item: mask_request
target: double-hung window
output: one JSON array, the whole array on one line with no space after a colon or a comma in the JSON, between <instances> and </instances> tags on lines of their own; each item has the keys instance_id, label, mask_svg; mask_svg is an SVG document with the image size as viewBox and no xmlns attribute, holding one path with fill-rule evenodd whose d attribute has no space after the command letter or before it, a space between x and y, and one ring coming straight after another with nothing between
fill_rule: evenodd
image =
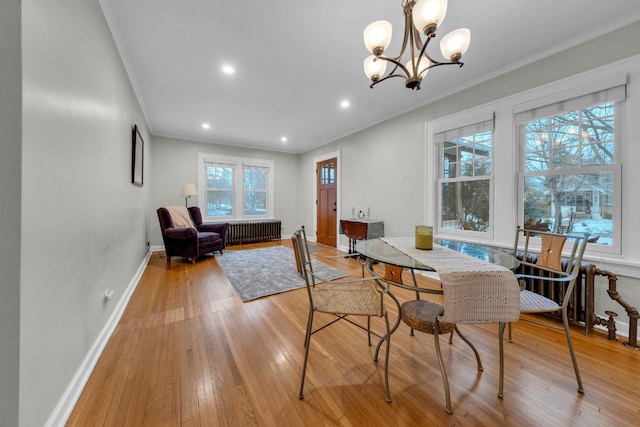
<instances>
[{"instance_id":1,"label":"double-hung window","mask_svg":"<svg viewBox=\"0 0 640 427\"><path fill-rule=\"evenodd\" d=\"M201 211L206 220L226 220L256 218L268 218L273 217L273 189L274 161L268 160L221 156L205 153L199 153L198 164L200 204Z\"/></svg>"},{"instance_id":2,"label":"double-hung window","mask_svg":"<svg viewBox=\"0 0 640 427\"><path fill-rule=\"evenodd\" d=\"M620 84L613 87L544 106L517 112L514 116L519 145L519 219L525 228L548 230L561 233L575 233L590 232L592 243L607 246L620 246L616 241L620 224L620 167L619 152L622 103L626 97L626 84Z\"/></svg>"},{"instance_id":3,"label":"double-hung window","mask_svg":"<svg viewBox=\"0 0 640 427\"><path fill-rule=\"evenodd\" d=\"M471 232L490 233L492 225L493 149L494 117L490 119L436 133L433 137L438 161L438 232L460 230L462 232Z\"/></svg>"}]
</instances>

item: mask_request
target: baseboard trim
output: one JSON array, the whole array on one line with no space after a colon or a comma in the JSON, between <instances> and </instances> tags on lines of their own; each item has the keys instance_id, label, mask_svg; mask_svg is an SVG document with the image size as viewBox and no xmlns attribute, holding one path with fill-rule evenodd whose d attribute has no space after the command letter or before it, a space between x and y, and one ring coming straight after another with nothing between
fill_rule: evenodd
<instances>
[{"instance_id":1,"label":"baseboard trim","mask_svg":"<svg viewBox=\"0 0 640 427\"><path fill-rule=\"evenodd\" d=\"M124 312L133 292L137 286L142 276L151 256L151 251L148 251L145 257L108 320L86 355L61 398L47 421L44 427L61 427L65 425L79 398L98 360Z\"/></svg>"}]
</instances>

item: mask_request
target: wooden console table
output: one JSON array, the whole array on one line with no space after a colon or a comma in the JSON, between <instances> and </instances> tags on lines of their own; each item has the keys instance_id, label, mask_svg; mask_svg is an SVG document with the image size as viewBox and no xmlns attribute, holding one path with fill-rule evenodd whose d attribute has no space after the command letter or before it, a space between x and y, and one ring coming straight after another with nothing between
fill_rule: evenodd
<instances>
[{"instance_id":1,"label":"wooden console table","mask_svg":"<svg viewBox=\"0 0 640 427\"><path fill-rule=\"evenodd\" d=\"M356 241L361 240L369 240L384 237L384 225L383 221L377 221L361 219L354 219L350 220L340 220L340 228L339 230L340 234L345 234L349 239L349 253L354 253L355 249Z\"/></svg>"}]
</instances>

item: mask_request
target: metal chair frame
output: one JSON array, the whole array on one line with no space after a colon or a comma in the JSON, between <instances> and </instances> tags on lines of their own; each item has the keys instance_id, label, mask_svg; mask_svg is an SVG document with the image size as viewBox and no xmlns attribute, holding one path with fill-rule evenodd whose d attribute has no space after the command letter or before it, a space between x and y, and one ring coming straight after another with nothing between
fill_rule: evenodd
<instances>
[{"instance_id":1,"label":"metal chair frame","mask_svg":"<svg viewBox=\"0 0 640 427\"><path fill-rule=\"evenodd\" d=\"M312 335L339 321L344 320L357 327L367 331L369 347L371 344L371 335L377 336L381 342L386 341L386 351L384 371L385 390L387 403L391 401L388 373L390 343L391 333L387 311L384 307L384 295L389 293L389 288L382 285L377 277L365 277L356 279L338 280L327 281L313 272L313 266L311 260L304 226L293 234L292 241L297 262L295 263L300 267L299 272L305 280L310 305L306 329L304 344L305 351L299 393L299 399L305 398L303 393L311 339ZM375 290L379 293L380 301L379 310L365 313L347 313L326 309L319 309L314 301L314 289L319 283L324 283L320 286L333 287L348 286L358 284L365 286L375 285ZM370 330L370 316L384 317L387 333L379 334ZM336 315L335 319L315 329L313 327L315 311ZM367 316L367 327L351 320L348 316ZM373 362L378 362L378 351L376 351L373 358Z\"/></svg>"},{"instance_id":2,"label":"metal chair frame","mask_svg":"<svg viewBox=\"0 0 640 427\"><path fill-rule=\"evenodd\" d=\"M413 286L404 284L402 278L403 267L382 263L386 269L382 280L393 285L415 290L416 300L404 302L400 306L400 315L402 320L411 328L410 333L414 336L414 329L433 335L437 358L442 377L445 394L445 411L449 414L453 413L451 403L449 382L440 347L440 333L449 333L448 341L451 345L454 331L474 352L479 371L484 371L478 351L471 341L464 336L455 323L449 323L441 322L439 318L444 314L445 307L434 302L420 299L420 293L443 293L431 289L419 288L416 280L415 273L411 270ZM412 322L413 318L408 317L407 312L411 312L413 316L418 317L422 314L428 316L419 318L416 322Z\"/></svg>"},{"instance_id":3,"label":"metal chair frame","mask_svg":"<svg viewBox=\"0 0 640 427\"><path fill-rule=\"evenodd\" d=\"M578 393L584 393L583 386L571 337L567 309L572 296L581 265L582 260L589 238L589 234L564 234L524 229L517 226L513 252L514 258L519 253L522 258L521 265L531 266L550 274L549 276L544 276L525 274L516 274L517 279L539 279L553 284L566 285L566 289L563 295L561 305L550 299L539 294L535 294L536 302L544 303L537 307L525 307L523 293L532 291L522 290L521 297L521 313L540 313L561 311L563 323L563 327L528 319L519 320L560 330L564 330L578 386ZM565 247L563 251L553 251L547 247L537 250L536 256L540 251L546 250L549 258L553 258L554 262L560 264L563 252L567 255L566 270L549 268L530 261L533 252L529 246L531 238L544 236L564 238L564 244L571 242L569 250ZM505 326L504 322L499 328L500 338L501 373L499 397L503 397L503 337ZM512 343L512 332L511 323L509 323L508 334L508 341ZM521 289L525 287L521 284Z\"/></svg>"}]
</instances>

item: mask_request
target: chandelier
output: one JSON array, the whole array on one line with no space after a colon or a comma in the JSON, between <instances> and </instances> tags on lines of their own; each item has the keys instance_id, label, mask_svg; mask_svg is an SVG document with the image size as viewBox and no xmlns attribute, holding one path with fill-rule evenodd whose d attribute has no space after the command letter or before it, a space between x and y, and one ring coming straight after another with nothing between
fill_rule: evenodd
<instances>
[{"instance_id":1,"label":"chandelier","mask_svg":"<svg viewBox=\"0 0 640 427\"><path fill-rule=\"evenodd\" d=\"M459 28L449 33L442 38L440 45L442 55L450 61L438 61L428 54L426 49L430 41L436 37L436 30L442 22L446 14L448 0L402 0L402 4L405 21L404 37L402 47L398 57L389 57L382 55L390 43L392 34L392 26L390 22L383 20L373 22L366 27L363 33L365 45L372 54L364 60L365 75L372 80L370 87L390 78L395 77L403 77L407 88L419 90L422 79L430 69L442 65L458 65L462 67L461 57L468 49L470 42L470 30L466 28ZM404 52L409 49L410 58L406 63L402 64ZM386 70L387 63L391 63L394 67L387 75L383 76ZM421 34L427 37L422 42Z\"/></svg>"}]
</instances>

